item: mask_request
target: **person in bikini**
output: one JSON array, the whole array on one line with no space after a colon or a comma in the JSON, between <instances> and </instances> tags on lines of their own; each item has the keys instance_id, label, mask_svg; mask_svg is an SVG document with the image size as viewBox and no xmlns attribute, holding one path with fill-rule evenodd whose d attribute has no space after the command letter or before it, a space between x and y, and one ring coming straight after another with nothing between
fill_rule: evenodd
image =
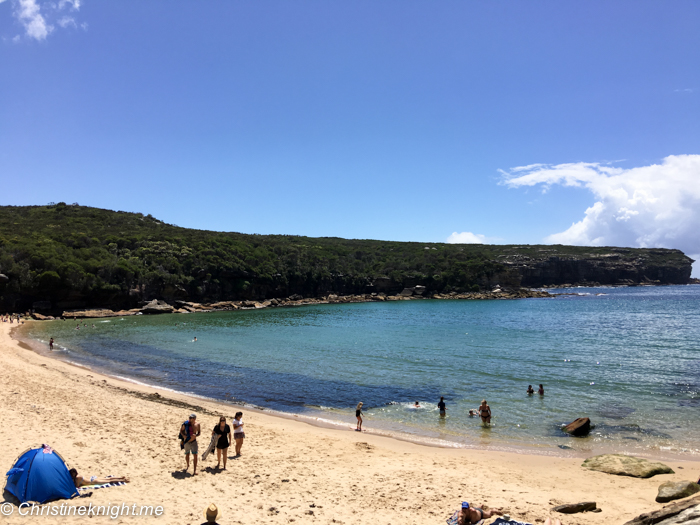
<instances>
[{"instance_id":1,"label":"person in bikini","mask_svg":"<svg viewBox=\"0 0 700 525\"><path fill-rule=\"evenodd\" d=\"M71 468L69 473L77 489L79 487L94 485L101 485L109 483L114 483L121 482L128 483L130 480L126 477L118 477L114 476L106 477L99 477L93 476L88 479L82 476L79 476L76 468Z\"/></svg>"},{"instance_id":2,"label":"person in bikini","mask_svg":"<svg viewBox=\"0 0 700 525\"><path fill-rule=\"evenodd\" d=\"M459 512L457 521L458 525L466 525L475 524L485 518L502 515L501 509L494 509L484 510L479 507L472 507L468 502L463 502L461 510Z\"/></svg>"},{"instance_id":3,"label":"person in bikini","mask_svg":"<svg viewBox=\"0 0 700 525\"><path fill-rule=\"evenodd\" d=\"M483 424L490 424L492 413L491 415L491 410L485 399L484 399L478 409L478 413L481 418Z\"/></svg>"}]
</instances>

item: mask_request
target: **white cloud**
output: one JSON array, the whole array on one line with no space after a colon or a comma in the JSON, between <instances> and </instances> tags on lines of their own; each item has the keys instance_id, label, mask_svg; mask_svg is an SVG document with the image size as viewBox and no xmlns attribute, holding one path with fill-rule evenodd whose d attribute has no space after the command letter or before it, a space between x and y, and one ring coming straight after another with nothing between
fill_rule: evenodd
<instances>
[{"instance_id":1,"label":"white cloud","mask_svg":"<svg viewBox=\"0 0 700 525\"><path fill-rule=\"evenodd\" d=\"M47 23L36 0L17 0L15 4L15 16L20 22L24 26L26 35L37 40L44 40L53 29L53 27Z\"/></svg>"},{"instance_id":2,"label":"white cloud","mask_svg":"<svg viewBox=\"0 0 700 525\"><path fill-rule=\"evenodd\" d=\"M504 171L504 183L510 187L541 186L544 192L554 185L585 188L593 193L597 201L584 212L584 217L564 231L550 235L544 240L551 243L581 245L603 245L678 248L688 254L698 254L700 250L700 155L679 155L666 157L662 163L629 169L616 168L596 163L578 163L554 165L536 165ZM695 264L696 271L700 271L700 264Z\"/></svg>"},{"instance_id":3,"label":"white cloud","mask_svg":"<svg viewBox=\"0 0 700 525\"><path fill-rule=\"evenodd\" d=\"M67 11L73 12L78 11L81 5L81 0L61 0L57 3L53 1L27 0L13 0L13 14L23 27L25 32L25 36L40 41L44 41L55 28L54 23L63 28L72 27L77 28L77 22L73 16L62 15L61 13ZM16 36L13 41L19 40ZM1 3L6 0L0 0Z\"/></svg>"},{"instance_id":4,"label":"white cloud","mask_svg":"<svg viewBox=\"0 0 700 525\"><path fill-rule=\"evenodd\" d=\"M81 4L81 0L60 0L59 5L58 3L58 8L61 9L66 8L64 7L69 6L74 10L79 10Z\"/></svg>"},{"instance_id":5,"label":"white cloud","mask_svg":"<svg viewBox=\"0 0 700 525\"><path fill-rule=\"evenodd\" d=\"M76 27L77 27L76 23L74 18L67 16L63 16L65 17L60 18L57 22L60 26L64 28L69 26Z\"/></svg>"},{"instance_id":6,"label":"white cloud","mask_svg":"<svg viewBox=\"0 0 700 525\"><path fill-rule=\"evenodd\" d=\"M485 244L487 240L486 236L480 234L476 234L471 232L453 232L446 240L447 243L460 244Z\"/></svg>"}]
</instances>

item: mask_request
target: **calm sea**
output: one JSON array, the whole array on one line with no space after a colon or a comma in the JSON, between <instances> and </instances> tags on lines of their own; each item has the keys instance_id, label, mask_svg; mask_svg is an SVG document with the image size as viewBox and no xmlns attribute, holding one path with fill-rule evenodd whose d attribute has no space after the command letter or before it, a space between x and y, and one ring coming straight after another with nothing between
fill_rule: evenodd
<instances>
[{"instance_id":1,"label":"calm sea","mask_svg":"<svg viewBox=\"0 0 700 525\"><path fill-rule=\"evenodd\" d=\"M27 335L40 342L55 337L59 354L66 359L142 383L297 415L324 424L355 428L354 408L360 400L365 404L365 427L371 431L441 445L503 449L524 448L547 454L580 454L609 450L672 456L700 454L700 286L562 289L573 294L550 299L470 301L433 300L327 305L214 313L158 315L81 321L79 331L74 320L33 323ZM588 438L571 438L562 433L560 426L585 415L597 426ZM493 411L493 424L487 428L467 414L486 398ZM436 404L442 395L447 401L448 417L439 419ZM546 395L525 395L526 386L544 384ZM411 408L416 400L423 408Z\"/></svg>"}]
</instances>

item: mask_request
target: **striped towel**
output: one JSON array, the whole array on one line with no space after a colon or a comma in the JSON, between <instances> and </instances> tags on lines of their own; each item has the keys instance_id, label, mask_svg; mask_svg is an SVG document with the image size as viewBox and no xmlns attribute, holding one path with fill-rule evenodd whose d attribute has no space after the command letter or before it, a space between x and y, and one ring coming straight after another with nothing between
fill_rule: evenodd
<instances>
[{"instance_id":1,"label":"striped towel","mask_svg":"<svg viewBox=\"0 0 700 525\"><path fill-rule=\"evenodd\" d=\"M126 482L113 482L109 483L94 485L88 485L78 488L78 492L85 492L94 490L98 489L115 487L119 486L126 485Z\"/></svg>"}]
</instances>

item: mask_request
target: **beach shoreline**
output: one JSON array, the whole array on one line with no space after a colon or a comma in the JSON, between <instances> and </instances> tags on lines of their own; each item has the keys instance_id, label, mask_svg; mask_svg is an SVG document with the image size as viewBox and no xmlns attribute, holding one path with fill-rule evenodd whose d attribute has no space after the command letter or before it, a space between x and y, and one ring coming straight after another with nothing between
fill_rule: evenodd
<instances>
[{"instance_id":1,"label":"beach shoreline","mask_svg":"<svg viewBox=\"0 0 700 525\"><path fill-rule=\"evenodd\" d=\"M594 500L603 511L594 518L586 513L564 517L566 525L595 522L623 523L636 515L662 507L653 500L660 482L695 478L700 470L700 461L675 461L670 464L677 473L644 480L614 476L582 469L580 459L486 450L429 447L369 433L343 432L243 407L247 436L240 459L229 459L229 471L216 471L210 458L198 476L183 474L184 462L176 437L180 423L195 409L206 437L220 413L230 417L237 406L172 392L163 397L154 388L123 381L34 352L9 336L12 325L3 322L0 329L0 366L2 397L7 400L6 414L14 430L2 456L2 468L8 471L16 457L31 445L48 443L61 453L69 465L88 475L127 475L133 480L129 485L95 492L89 503L122 501L163 505L166 514L159 518L163 523L201 523L202 509L214 502L223 512L224 522L323 523L442 523L463 500L504 508L512 517L537 524L550 516L551 505ZM144 518L121 517L117 523L134 523ZM14 514L6 523L22 523L26 519ZM66 523L80 523L80 517L69 517Z\"/></svg>"},{"instance_id":2,"label":"beach shoreline","mask_svg":"<svg viewBox=\"0 0 700 525\"><path fill-rule=\"evenodd\" d=\"M483 437L441 432L438 428L417 428L375 419L368 413L370 424L365 433L429 447L514 453L541 456L584 459L594 455L613 453L623 453L658 461L694 461L699 459L696 450L661 446L632 449L628 446L624 448L617 442L591 436L583 439L566 436L562 431L560 442L544 441L533 444L511 438L512 434L489 433ZM80 361L80 355L68 353L70 348L64 348L60 351L48 352L47 341L31 337L30 326L35 321L30 321L23 326L13 329L13 337L40 355L66 363L121 382L125 388L135 385L153 392L173 394L189 398L191 404L201 400L301 422L317 427L345 431L353 431L355 424L354 413L305 405L306 412L297 412L248 402L244 399L228 400L227 396L219 397L159 384L154 377L153 382L143 381L142 377L128 375L128 370L111 370L107 365ZM493 428L507 422L494 421ZM477 417L473 426L481 426Z\"/></svg>"}]
</instances>

